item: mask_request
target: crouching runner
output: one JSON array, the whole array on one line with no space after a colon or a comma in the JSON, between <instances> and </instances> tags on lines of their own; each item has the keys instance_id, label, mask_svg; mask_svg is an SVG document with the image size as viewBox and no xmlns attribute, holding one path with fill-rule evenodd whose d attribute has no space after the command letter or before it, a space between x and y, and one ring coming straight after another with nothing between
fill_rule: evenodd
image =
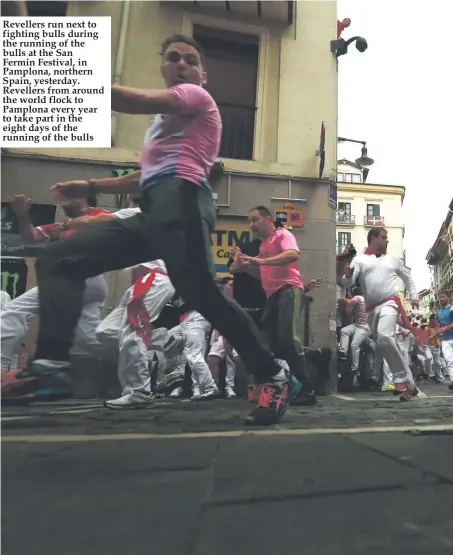
<instances>
[{"instance_id":1,"label":"crouching runner","mask_svg":"<svg viewBox=\"0 0 453 555\"><path fill-rule=\"evenodd\" d=\"M118 307L113 310L97 328L96 335L99 342L109 346L114 342L119 350L118 375L122 390L121 398L106 401L105 406L111 409L124 409L147 408L154 406L155 397L151 390L151 377L149 361L153 359L148 351L163 351L164 343L167 336L167 330L155 326L161 312L174 295L175 291L168 277L165 265L161 259L140 265L147 268L147 273L138 279L133 286L126 291Z\"/></svg>"}]
</instances>

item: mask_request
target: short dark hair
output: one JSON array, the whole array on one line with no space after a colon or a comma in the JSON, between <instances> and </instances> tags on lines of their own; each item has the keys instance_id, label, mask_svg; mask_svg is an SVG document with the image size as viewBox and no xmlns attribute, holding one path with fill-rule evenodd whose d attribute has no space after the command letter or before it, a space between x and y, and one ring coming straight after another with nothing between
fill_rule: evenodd
<instances>
[{"instance_id":1,"label":"short dark hair","mask_svg":"<svg viewBox=\"0 0 453 555\"><path fill-rule=\"evenodd\" d=\"M203 66L206 67L206 55L205 51L201 45L192 37L186 35L180 34L175 34L165 39L162 43L160 51L160 55L163 56L170 45L176 43L183 43L193 47L199 53L201 61Z\"/></svg>"},{"instance_id":2,"label":"short dark hair","mask_svg":"<svg viewBox=\"0 0 453 555\"><path fill-rule=\"evenodd\" d=\"M369 246L374 238L378 238L382 231L387 233L387 230L383 227L375 227L369 230L367 237L367 242Z\"/></svg>"},{"instance_id":3,"label":"short dark hair","mask_svg":"<svg viewBox=\"0 0 453 555\"><path fill-rule=\"evenodd\" d=\"M439 293L439 296L443 294L444 294L449 298L451 298L451 293L449 291L445 290L441 290Z\"/></svg>"},{"instance_id":4,"label":"short dark hair","mask_svg":"<svg viewBox=\"0 0 453 555\"><path fill-rule=\"evenodd\" d=\"M264 217L271 217L272 219L272 215L269 209L266 207L262 205L260 205L253 207L250 211L250 213L254 211L258 211L261 216Z\"/></svg>"}]
</instances>

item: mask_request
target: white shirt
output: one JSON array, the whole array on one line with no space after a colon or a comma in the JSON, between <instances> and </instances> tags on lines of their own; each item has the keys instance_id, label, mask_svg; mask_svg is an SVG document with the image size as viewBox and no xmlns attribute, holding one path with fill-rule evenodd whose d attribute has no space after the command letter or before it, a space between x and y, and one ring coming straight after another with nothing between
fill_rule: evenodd
<instances>
[{"instance_id":1,"label":"white shirt","mask_svg":"<svg viewBox=\"0 0 453 555\"><path fill-rule=\"evenodd\" d=\"M362 327L368 327L368 315L366 309L365 301L363 296L358 295L352 298L352 302L354 309L354 314L355 324Z\"/></svg>"},{"instance_id":2,"label":"white shirt","mask_svg":"<svg viewBox=\"0 0 453 555\"><path fill-rule=\"evenodd\" d=\"M399 295L397 277L401 278L405 285L411 299L418 300L417 290L409 269L403 265L400 259L394 256L388 254L377 257L375 255L359 254L352 260L351 267L353 274L352 278L347 278L343 275L343 285L348 288L353 286L358 280L361 287L364 299L368 308L373 307L382 302L388 299Z\"/></svg>"},{"instance_id":3,"label":"white shirt","mask_svg":"<svg viewBox=\"0 0 453 555\"><path fill-rule=\"evenodd\" d=\"M117 218L121 219L125 219L136 215L140 213L141 213L141 209L138 207L132 207L128 208L120 209L120 210L113 213Z\"/></svg>"},{"instance_id":4,"label":"white shirt","mask_svg":"<svg viewBox=\"0 0 453 555\"><path fill-rule=\"evenodd\" d=\"M3 309L5 305L9 303L11 300L11 298L7 291L1 290L0 303L0 308Z\"/></svg>"}]
</instances>

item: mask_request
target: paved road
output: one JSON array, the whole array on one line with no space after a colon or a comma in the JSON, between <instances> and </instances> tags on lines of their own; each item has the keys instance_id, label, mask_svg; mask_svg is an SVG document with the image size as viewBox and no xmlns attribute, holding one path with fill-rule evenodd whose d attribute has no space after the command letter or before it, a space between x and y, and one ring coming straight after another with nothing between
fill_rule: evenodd
<instances>
[{"instance_id":1,"label":"paved road","mask_svg":"<svg viewBox=\"0 0 453 555\"><path fill-rule=\"evenodd\" d=\"M389 395L356 394L325 399L315 409L291 409L280 427L244 433L242 421L250 407L241 400L197 404L163 402L154 410L113 414L94 403L78 402L5 410L3 415L2 470L3 555L101 555L147 554L174 555L266 555L302 553L309 555L449 554L453 553L453 398L443 386L424 389L426 397L404 405Z\"/></svg>"}]
</instances>

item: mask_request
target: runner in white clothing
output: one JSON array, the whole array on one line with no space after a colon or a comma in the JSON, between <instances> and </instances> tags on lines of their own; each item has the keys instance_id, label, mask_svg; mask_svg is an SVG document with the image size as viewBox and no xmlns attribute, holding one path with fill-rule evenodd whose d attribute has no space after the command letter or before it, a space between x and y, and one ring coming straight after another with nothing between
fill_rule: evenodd
<instances>
[{"instance_id":1,"label":"runner in white clothing","mask_svg":"<svg viewBox=\"0 0 453 555\"><path fill-rule=\"evenodd\" d=\"M207 360L208 367L210 368L211 374L218 379L214 380L218 383L219 372L220 368L220 363L225 360L226 371L225 378L225 397L228 399L236 397L236 394L234 389L236 373L236 360L239 356L235 349L232 348L224 337L220 335L218 331L214 330L211 339L211 344Z\"/></svg>"},{"instance_id":2,"label":"runner in white clothing","mask_svg":"<svg viewBox=\"0 0 453 555\"><path fill-rule=\"evenodd\" d=\"M354 297L351 299L344 298L339 301L339 306L349 306L353 308L354 323L344 327L341 329L339 354L345 358L347 357L349 346L349 342L352 336L351 349L351 369L353 376L353 382L354 386L358 386L358 379L360 355L360 350L362 345L370 335L370 329L368 323L368 316L366 312L365 300L359 287L355 287L353 291Z\"/></svg>"},{"instance_id":3,"label":"runner in white clothing","mask_svg":"<svg viewBox=\"0 0 453 555\"><path fill-rule=\"evenodd\" d=\"M157 260L152 262L140 264L140 269L144 270L144 274L126 291L117 307L101 322L96 331L97 340L106 347L116 350L119 354L118 375L122 389L122 395L118 399L106 400L105 407L112 409L152 408L156 399L151 390L151 376L149 351L163 352L165 341L167 337L167 329L160 327L156 322L164 308L174 295L175 291L168 277L166 267L162 260Z\"/></svg>"},{"instance_id":4,"label":"runner in white clothing","mask_svg":"<svg viewBox=\"0 0 453 555\"><path fill-rule=\"evenodd\" d=\"M25 245L47 243L62 240L76 231L81 221L100 219L115 219L115 215L106 210L95 208L96 199L84 200L73 200L60 204L67 217L66 220L36 227L32 224L29 214L31 200L24 195L16 194L10 200L11 207L16 216L20 233ZM2 312L1 325L1 370L7 372L18 347L27 335L34 317L40 314L40 303L38 287L34 287L8 303ZM98 357L103 355L100 344L95 340L95 330L100 321L100 312L107 295L107 286L104 277L100 275L86 280L86 286L82 313L76 329L76 343L87 351ZM57 366L54 372L58 372Z\"/></svg>"},{"instance_id":5,"label":"runner in white clothing","mask_svg":"<svg viewBox=\"0 0 453 555\"><path fill-rule=\"evenodd\" d=\"M205 355L207 343L207 335L210 325L204 317L196 311L190 310L181 318L181 326L184 337L184 347L183 354L192 372L193 394L192 401L216 399L220 397L220 393L215 382L205 359Z\"/></svg>"},{"instance_id":6,"label":"runner in white clothing","mask_svg":"<svg viewBox=\"0 0 453 555\"><path fill-rule=\"evenodd\" d=\"M377 341L377 355L385 358L393 373L396 393L401 394L400 400L409 400L418 393L407 361L397 345L395 337L397 319L399 315L405 320L407 316L401 305L397 281L397 276L402 279L409 293L411 305L418 308L419 304L416 287L411 277L410 270L402 264L398 258L387 254L388 239L387 232L384 228L372 228L368 234L368 247L364 253L356 256L351 263L346 266L343 281L345 287L351 287L357 280L360 284L369 314L369 322L371 330L371 334Z\"/></svg>"}]
</instances>

